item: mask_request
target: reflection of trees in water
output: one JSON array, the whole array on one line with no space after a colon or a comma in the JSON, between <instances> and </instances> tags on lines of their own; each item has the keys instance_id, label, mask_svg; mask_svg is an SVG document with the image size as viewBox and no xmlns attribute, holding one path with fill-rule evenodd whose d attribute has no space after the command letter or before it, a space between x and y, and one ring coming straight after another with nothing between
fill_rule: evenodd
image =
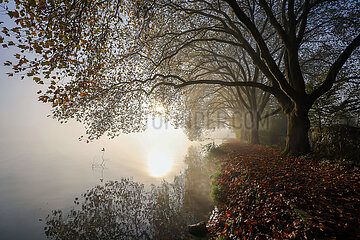
<instances>
[{"instance_id":1,"label":"reflection of trees in water","mask_svg":"<svg viewBox=\"0 0 360 240\"><path fill-rule=\"evenodd\" d=\"M185 164L188 166L184 173L184 177L186 182L184 192L183 209L188 212L196 213L194 221L197 222L202 221L208 217L209 212L212 207L210 199L210 177L212 173L212 168L211 163L209 158L203 157L201 153L198 149L194 147L190 147L188 150L188 154L185 158Z\"/></svg>"},{"instance_id":2,"label":"reflection of trees in water","mask_svg":"<svg viewBox=\"0 0 360 240\"><path fill-rule=\"evenodd\" d=\"M203 159L194 149L190 149L186 161L188 166L184 173L175 177L173 183L163 182L158 186L151 185L148 189L141 184L128 179L123 179L106 183L95 187L75 199L76 207L67 214L59 210L54 211L47 218L45 233L48 238L57 239L190 239L187 230L187 225L204 219L210 210L209 187L209 179Z\"/></svg>"}]
</instances>

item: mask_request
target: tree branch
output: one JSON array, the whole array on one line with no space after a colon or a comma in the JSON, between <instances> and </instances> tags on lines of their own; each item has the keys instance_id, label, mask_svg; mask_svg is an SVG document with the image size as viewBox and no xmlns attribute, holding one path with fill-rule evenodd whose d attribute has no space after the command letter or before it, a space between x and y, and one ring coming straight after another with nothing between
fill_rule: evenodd
<instances>
[{"instance_id":1,"label":"tree branch","mask_svg":"<svg viewBox=\"0 0 360 240\"><path fill-rule=\"evenodd\" d=\"M277 114L277 113L281 112L282 109L280 108L278 108L272 112L261 117L260 120L262 120Z\"/></svg>"},{"instance_id":2,"label":"tree branch","mask_svg":"<svg viewBox=\"0 0 360 240\"><path fill-rule=\"evenodd\" d=\"M158 87L163 85L164 86L170 86L176 88L174 89L181 88L192 85L203 84L215 85L228 86L241 86L254 87L262 89L264 91L269 92L275 95L276 94L275 90L271 87L260 83L254 82L229 82L218 80L198 80L194 81L188 81L177 84L175 83L166 82L162 82L158 83L153 86L148 94L150 94ZM166 77L168 76L164 76L162 77Z\"/></svg>"},{"instance_id":3,"label":"tree branch","mask_svg":"<svg viewBox=\"0 0 360 240\"><path fill-rule=\"evenodd\" d=\"M338 74L342 67L351 55L356 48L360 46L360 33L346 48L332 65L329 70L326 78L322 85L312 92L309 96L309 101L310 107L315 101L318 98L329 90L330 90L334 83Z\"/></svg>"},{"instance_id":4,"label":"tree branch","mask_svg":"<svg viewBox=\"0 0 360 240\"><path fill-rule=\"evenodd\" d=\"M295 101L299 101L300 98L295 91L289 84L281 71L272 57L270 52L263 38L258 30L256 26L248 17L239 6L236 0L223 0L231 6L239 20L245 25L252 35L258 46L261 52L261 56L266 62L268 69L275 78L278 83L280 87L289 98ZM248 52L251 57L253 58L253 53ZM248 49L245 50L248 51Z\"/></svg>"},{"instance_id":5,"label":"tree branch","mask_svg":"<svg viewBox=\"0 0 360 240\"><path fill-rule=\"evenodd\" d=\"M282 26L280 24L275 17L272 12L272 10L268 5L265 0L259 0L259 3L260 5L264 10L271 24L275 29L278 33L282 40L284 41L285 45L288 45L288 38L286 33Z\"/></svg>"}]
</instances>

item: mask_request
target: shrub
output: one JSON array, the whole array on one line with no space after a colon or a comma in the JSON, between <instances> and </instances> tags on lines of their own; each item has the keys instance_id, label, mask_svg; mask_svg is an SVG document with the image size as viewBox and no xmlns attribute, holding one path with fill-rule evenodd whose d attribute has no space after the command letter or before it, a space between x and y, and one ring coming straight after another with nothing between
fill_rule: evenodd
<instances>
[{"instance_id":1,"label":"shrub","mask_svg":"<svg viewBox=\"0 0 360 240\"><path fill-rule=\"evenodd\" d=\"M330 157L333 159L341 159L351 161L356 164L360 164L360 128L339 124L329 126L315 129L312 134L312 138L313 148L314 152L320 153L326 157Z\"/></svg>"},{"instance_id":2,"label":"shrub","mask_svg":"<svg viewBox=\"0 0 360 240\"><path fill-rule=\"evenodd\" d=\"M222 173L216 173L213 177L212 181L211 182L211 198L214 204L217 205L221 205L225 203L225 192L223 188L222 189L222 184L219 183L219 181L222 177Z\"/></svg>"}]
</instances>

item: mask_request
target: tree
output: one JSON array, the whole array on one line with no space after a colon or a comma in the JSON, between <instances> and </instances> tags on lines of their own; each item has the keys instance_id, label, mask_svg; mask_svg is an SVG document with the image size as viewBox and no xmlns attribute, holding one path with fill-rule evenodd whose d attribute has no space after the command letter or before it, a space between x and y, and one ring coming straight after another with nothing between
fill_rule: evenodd
<instances>
[{"instance_id":1,"label":"tree","mask_svg":"<svg viewBox=\"0 0 360 240\"><path fill-rule=\"evenodd\" d=\"M188 120L189 132L193 134L199 134L199 128L205 129L214 128L221 126L227 126L237 129L242 128L250 131L250 142L254 144L259 144L259 122L266 105L270 98L270 94L255 88L238 86L236 87L229 87L218 85L198 86L194 84L187 92L186 104L191 116ZM205 47L196 47L195 51L201 52L199 54L203 59L196 63L192 63L197 74L192 80L215 79L220 81L234 83L239 81L265 83L266 80L257 67L252 64L250 58L243 49L229 48L229 46L209 46L209 44ZM203 121L202 124L196 121Z\"/></svg>"},{"instance_id":2,"label":"tree","mask_svg":"<svg viewBox=\"0 0 360 240\"><path fill-rule=\"evenodd\" d=\"M352 126L359 126L360 106L360 86L357 81L358 81L358 77L353 76L351 72L345 72L341 74L335 82L333 88L323 95L315 102L313 107L309 113L311 122L313 123L312 126L320 136L320 140L322 137L322 127L329 126L335 124L344 124ZM310 88L315 85L316 79L307 86Z\"/></svg>"},{"instance_id":3,"label":"tree","mask_svg":"<svg viewBox=\"0 0 360 240\"><path fill-rule=\"evenodd\" d=\"M340 1L334 6L328 5L330 1L282 1L282 6L278 6L262 0L260 0L259 5L263 10L282 41L285 50L284 61L285 75L281 71L274 61L268 49L266 41L259 33L257 26L248 17L245 13L235 1L226 1L230 4L238 18L246 27L252 35L261 51L261 57L256 64L260 66L264 63L266 64L264 74L269 70L269 78L273 80L273 87L278 85L279 89L276 89L274 93L288 118L288 127L287 142L285 152L291 154L302 153L306 153L310 151L307 134L310 127L310 123L308 117L308 111L316 100L330 89L335 81L338 74L344 64L351 54L360 44L360 35L355 35L356 31L351 34L356 36L345 48L334 62L331 63L325 79L312 93L306 93L306 80L300 64L300 60L305 51L309 51L309 45L303 44L312 41L321 40L321 37L326 37L326 40L331 40L326 35L326 28L336 27L336 20L340 17L336 13L334 18L322 11L332 10L331 15L336 10L342 9L340 4L347 4ZM329 25L326 21L330 21L334 25ZM278 13L275 9L281 9ZM317 23L311 22L317 19ZM316 11L322 18L317 16ZM310 25L314 29L309 29ZM319 34L314 36L314 32ZM307 46L303 50L302 46Z\"/></svg>"},{"instance_id":4,"label":"tree","mask_svg":"<svg viewBox=\"0 0 360 240\"><path fill-rule=\"evenodd\" d=\"M38 53L42 57L30 60L20 54L14 56L19 59L13 66L15 74L28 69L27 76L34 76L35 81L42 83L38 75L42 74L49 79L68 79L61 82L53 81L49 90L40 96L40 100L53 103L54 117L65 120L72 117L84 122L88 127L90 138L98 137L106 132L112 136L122 132L137 131L144 126L144 115L149 109L148 98L161 102L172 108L172 104L181 100L181 89L193 84L218 84L224 86L247 86L256 87L275 96L288 119L287 141L284 153L293 154L306 153L310 151L308 132L310 125L308 114L309 110L317 99L331 89L345 63L355 59L351 55L357 55L360 38L358 31L359 21L359 1L305 0L266 1L206 0L186 1L176 0L136 1L116 0L94 1L78 0L66 1L54 0L26 1L16 0L18 9L7 12L21 26L12 30L3 27L3 33L8 36L12 31L20 39L17 44L9 40L4 46L15 45L22 50L28 50ZM186 57L194 44L209 42L228 45L245 50L270 84L241 81L235 83L209 79L195 81L189 65L190 59ZM314 64L320 61L326 73L324 80L317 85L313 91L307 92L308 77L304 69L309 63ZM307 59L320 49L327 51L327 42L336 47L328 60ZM273 48L278 44L282 45L280 49ZM340 35L337 29L345 29ZM174 119L182 114L174 114Z\"/></svg>"}]
</instances>

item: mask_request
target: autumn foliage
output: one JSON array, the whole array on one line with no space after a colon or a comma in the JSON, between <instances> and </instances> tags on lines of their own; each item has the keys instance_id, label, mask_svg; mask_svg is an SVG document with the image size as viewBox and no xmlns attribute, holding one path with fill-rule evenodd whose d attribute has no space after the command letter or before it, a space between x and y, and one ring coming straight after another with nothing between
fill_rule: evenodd
<instances>
[{"instance_id":1,"label":"autumn foliage","mask_svg":"<svg viewBox=\"0 0 360 240\"><path fill-rule=\"evenodd\" d=\"M223 147L229 155L223 159L223 169L217 181L221 188L222 200L209 222L210 230L215 238L220 239L360 239L359 217L360 203L359 182L360 173L358 169L337 166L327 163L317 161L308 157L297 158L291 157L281 157L278 150L267 147L234 143L228 143Z\"/></svg>"}]
</instances>

